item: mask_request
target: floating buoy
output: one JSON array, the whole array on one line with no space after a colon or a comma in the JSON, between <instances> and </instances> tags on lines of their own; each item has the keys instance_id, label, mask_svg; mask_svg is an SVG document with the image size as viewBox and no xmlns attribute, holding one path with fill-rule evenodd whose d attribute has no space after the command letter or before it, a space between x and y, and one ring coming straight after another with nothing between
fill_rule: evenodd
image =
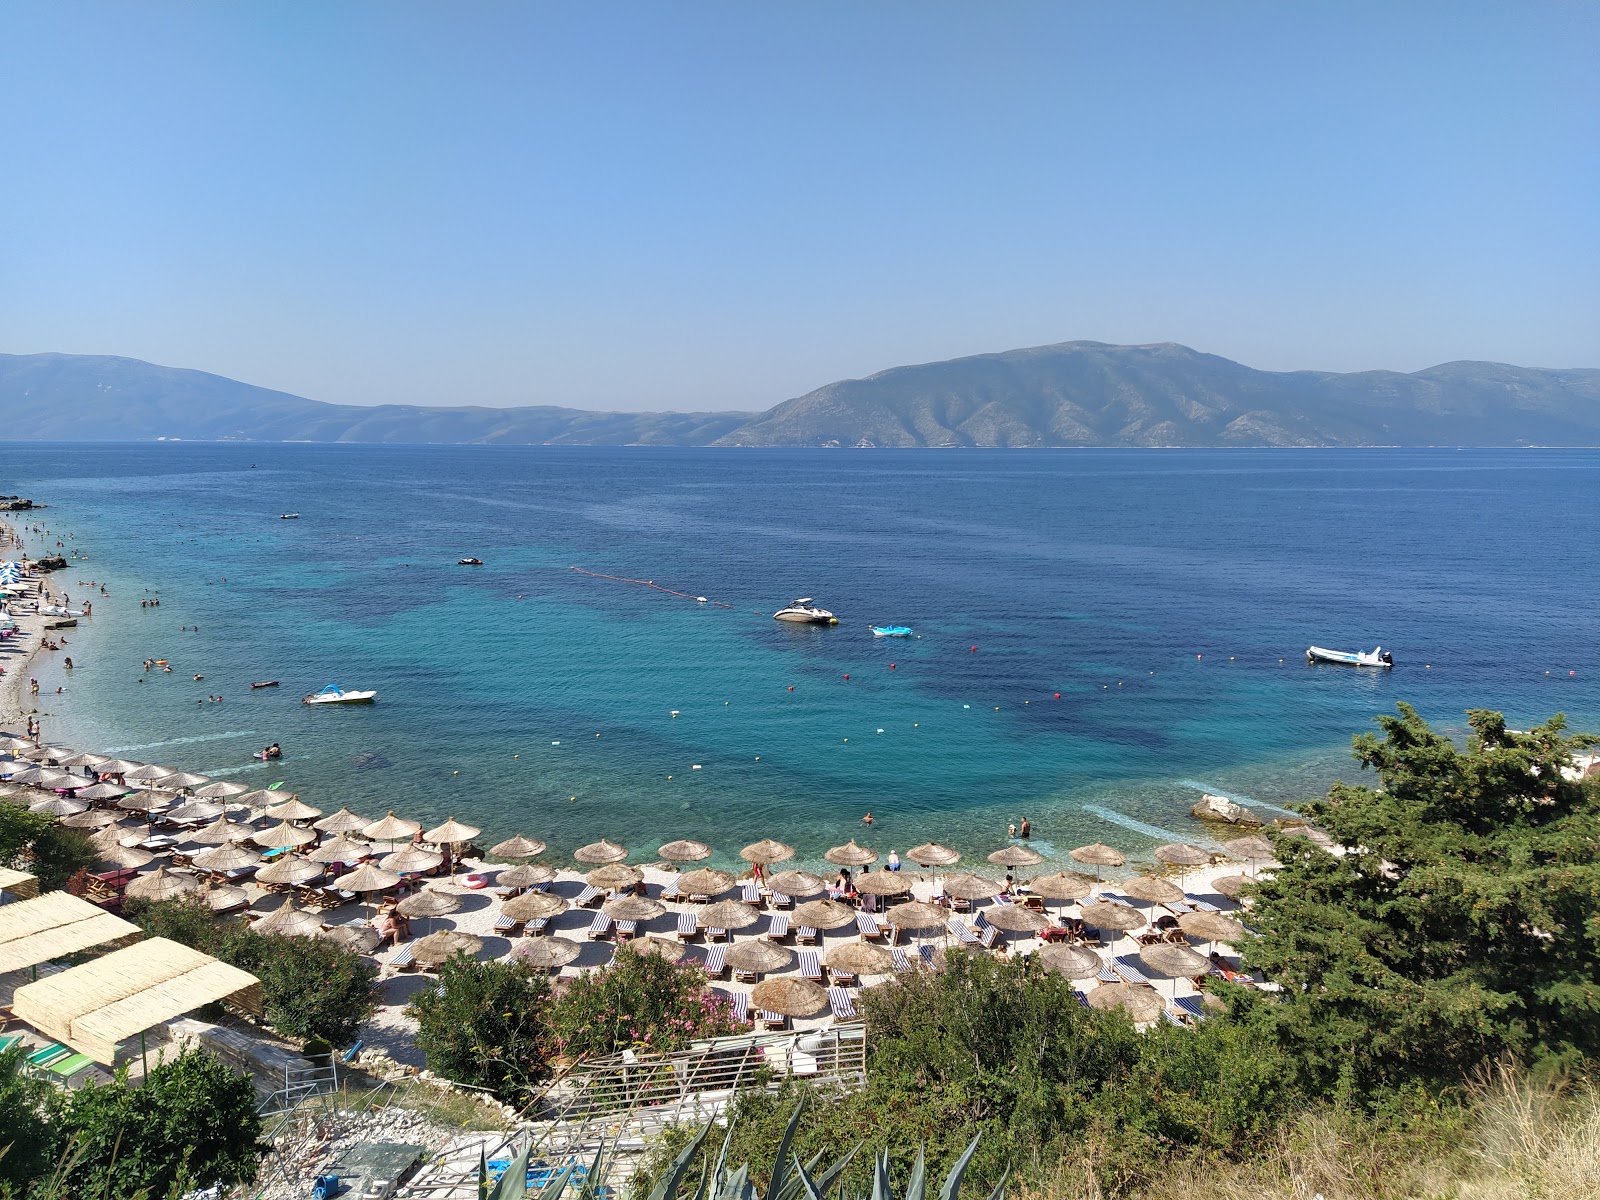
<instances>
[{"instance_id":1,"label":"floating buoy","mask_svg":"<svg viewBox=\"0 0 1600 1200\"><path fill-rule=\"evenodd\" d=\"M601 737L601 733L598 732L594 735L597 739Z\"/></svg>"},{"instance_id":2,"label":"floating buoy","mask_svg":"<svg viewBox=\"0 0 1600 1200\"><path fill-rule=\"evenodd\" d=\"M561 744L559 740L555 741L552 741L551 746L558 746Z\"/></svg>"},{"instance_id":3,"label":"floating buoy","mask_svg":"<svg viewBox=\"0 0 1600 1200\"><path fill-rule=\"evenodd\" d=\"M514 754L512 758L516 759L520 758L520 754Z\"/></svg>"},{"instance_id":4,"label":"floating buoy","mask_svg":"<svg viewBox=\"0 0 1600 1200\"><path fill-rule=\"evenodd\" d=\"M970 647L970 652L976 653L977 647L974 645Z\"/></svg>"},{"instance_id":5,"label":"floating buoy","mask_svg":"<svg viewBox=\"0 0 1600 1200\"><path fill-rule=\"evenodd\" d=\"M847 681L851 678L848 672L843 675L843 680Z\"/></svg>"},{"instance_id":6,"label":"floating buoy","mask_svg":"<svg viewBox=\"0 0 1600 1200\"><path fill-rule=\"evenodd\" d=\"M691 770L701 770L702 768L701 764L692 764Z\"/></svg>"},{"instance_id":7,"label":"floating buoy","mask_svg":"<svg viewBox=\"0 0 1600 1200\"><path fill-rule=\"evenodd\" d=\"M914 728L919 728L920 726L920 722L912 724Z\"/></svg>"},{"instance_id":8,"label":"floating buoy","mask_svg":"<svg viewBox=\"0 0 1600 1200\"><path fill-rule=\"evenodd\" d=\"M1053 698L1057 700L1061 699L1061 693L1055 692Z\"/></svg>"},{"instance_id":9,"label":"floating buoy","mask_svg":"<svg viewBox=\"0 0 1600 1200\"><path fill-rule=\"evenodd\" d=\"M669 781L673 779L673 776L669 774L666 778Z\"/></svg>"},{"instance_id":10,"label":"floating buoy","mask_svg":"<svg viewBox=\"0 0 1600 1200\"><path fill-rule=\"evenodd\" d=\"M676 719L679 715L680 710L670 710L670 714L672 718Z\"/></svg>"},{"instance_id":11,"label":"floating buoy","mask_svg":"<svg viewBox=\"0 0 1600 1200\"><path fill-rule=\"evenodd\" d=\"M787 690L792 693L795 689L793 685L789 685Z\"/></svg>"},{"instance_id":12,"label":"floating buoy","mask_svg":"<svg viewBox=\"0 0 1600 1200\"><path fill-rule=\"evenodd\" d=\"M1236 661L1236 656L1229 655L1229 661Z\"/></svg>"},{"instance_id":13,"label":"floating buoy","mask_svg":"<svg viewBox=\"0 0 1600 1200\"><path fill-rule=\"evenodd\" d=\"M897 664L891 663L889 665L889 669L894 670Z\"/></svg>"},{"instance_id":14,"label":"floating buoy","mask_svg":"<svg viewBox=\"0 0 1600 1200\"><path fill-rule=\"evenodd\" d=\"M846 737L842 740L846 743L848 743L849 739L850 738Z\"/></svg>"},{"instance_id":15,"label":"floating buoy","mask_svg":"<svg viewBox=\"0 0 1600 1200\"><path fill-rule=\"evenodd\" d=\"M755 756L754 762L755 761L760 761L760 756Z\"/></svg>"},{"instance_id":16,"label":"floating buoy","mask_svg":"<svg viewBox=\"0 0 1600 1200\"><path fill-rule=\"evenodd\" d=\"M1031 701L1025 699L1024 704L1025 706L1030 705Z\"/></svg>"},{"instance_id":17,"label":"floating buoy","mask_svg":"<svg viewBox=\"0 0 1600 1200\"><path fill-rule=\"evenodd\" d=\"M970 705L968 704L964 704L963 707L965 709L970 709Z\"/></svg>"},{"instance_id":18,"label":"floating buoy","mask_svg":"<svg viewBox=\"0 0 1600 1200\"><path fill-rule=\"evenodd\" d=\"M1202 655L1197 653L1196 657L1198 661L1202 659L1203 657Z\"/></svg>"},{"instance_id":19,"label":"floating buoy","mask_svg":"<svg viewBox=\"0 0 1600 1200\"><path fill-rule=\"evenodd\" d=\"M885 732L883 728L879 728L875 731L878 735L882 735Z\"/></svg>"},{"instance_id":20,"label":"floating buoy","mask_svg":"<svg viewBox=\"0 0 1600 1200\"><path fill-rule=\"evenodd\" d=\"M459 770L452 771L452 775L459 775Z\"/></svg>"}]
</instances>

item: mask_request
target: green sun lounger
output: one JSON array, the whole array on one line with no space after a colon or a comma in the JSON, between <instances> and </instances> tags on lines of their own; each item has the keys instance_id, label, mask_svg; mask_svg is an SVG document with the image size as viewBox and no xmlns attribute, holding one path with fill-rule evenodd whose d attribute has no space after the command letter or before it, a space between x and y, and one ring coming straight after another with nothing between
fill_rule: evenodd
<instances>
[{"instance_id":1,"label":"green sun lounger","mask_svg":"<svg viewBox=\"0 0 1600 1200\"><path fill-rule=\"evenodd\" d=\"M95 1062L88 1054L76 1053L52 1064L48 1069L54 1075L65 1080Z\"/></svg>"},{"instance_id":2,"label":"green sun lounger","mask_svg":"<svg viewBox=\"0 0 1600 1200\"><path fill-rule=\"evenodd\" d=\"M23 1036L19 1034L17 1035L8 1035L0 1038L0 1053L7 1051L18 1045L23 1040Z\"/></svg>"},{"instance_id":3,"label":"green sun lounger","mask_svg":"<svg viewBox=\"0 0 1600 1200\"><path fill-rule=\"evenodd\" d=\"M59 1043L54 1043L28 1055L26 1062L27 1066L32 1068L45 1067L73 1053L67 1047Z\"/></svg>"}]
</instances>

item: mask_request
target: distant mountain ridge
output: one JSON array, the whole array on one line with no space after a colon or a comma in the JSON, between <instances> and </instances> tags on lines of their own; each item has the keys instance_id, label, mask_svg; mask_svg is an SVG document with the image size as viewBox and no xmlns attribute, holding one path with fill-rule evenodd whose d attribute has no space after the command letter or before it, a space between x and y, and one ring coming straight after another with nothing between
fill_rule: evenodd
<instances>
[{"instance_id":1,"label":"distant mountain ridge","mask_svg":"<svg viewBox=\"0 0 1600 1200\"><path fill-rule=\"evenodd\" d=\"M551 406L513 408L327 404L198 371L165 367L127 358L54 354L0 355L0 417L13 440L190 440L768 447L1381 446L1600 445L1600 369L1527 368L1487 362L1453 362L1417 372L1266 372L1172 343L1132 346L1077 341L886 370L866 378L838 381L759 413L603 413Z\"/></svg>"}]
</instances>

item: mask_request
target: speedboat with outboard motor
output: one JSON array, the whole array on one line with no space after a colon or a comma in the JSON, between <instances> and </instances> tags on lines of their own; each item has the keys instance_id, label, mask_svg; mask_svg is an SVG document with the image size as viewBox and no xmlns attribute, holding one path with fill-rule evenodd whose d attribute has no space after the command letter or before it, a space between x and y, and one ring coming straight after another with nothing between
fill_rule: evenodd
<instances>
[{"instance_id":1,"label":"speedboat with outboard motor","mask_svg":"<svg viewBox=\"0 0 1600 1200\"><path fill-rule=\"evenodd\" d=\"M814 604L811 597L795 599L790 605L773 614L776 620L793 623L806 623L836 625L838 621L833 613Z\"/></svg>"},{"instance_id":2,"label":"speedboat with outboard motor","mask_svg":"<svg viewBox=\"0 0 1600 1200\"><path fill-rule=\"evenodd\" d=\"M1383 650L1381 646L1377 647L1371 653L1338 651L1312 646L1306 652L1308 664L1320 662L1333 664L1385 668L1392 668L1393 664L1392 654Z\"/></svg>"},{"instance_id":3,"label":"speedboat with outboard motor","mask_svg":"<svg viewBox=\"0 0 1600 1200\"><path fill-rule=\"evenodd\" d=\"M334 684L330 684L320 691L304 698L302 703L315 705L330 704L369 704L375 702L378 694L372 690L344 690Z\"/></svg>"}]
</instances>

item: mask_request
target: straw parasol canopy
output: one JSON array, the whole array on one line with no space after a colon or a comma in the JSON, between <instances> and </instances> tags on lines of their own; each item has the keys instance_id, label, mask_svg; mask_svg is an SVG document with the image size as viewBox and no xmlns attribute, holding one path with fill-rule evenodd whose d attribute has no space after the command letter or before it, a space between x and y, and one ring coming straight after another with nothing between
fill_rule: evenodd
<instances>
[{"instance_id":1,"label":"straw parasol canopy","mask_svg":"<svg viewBox=\"0 0 1600 1200\"><path fill-rule=\"evenodd\" d=\"M304 803L295 795L291 795L288 799L266 810L263 816L282 821L306 821L323 815L323 810Z\"/></svg>"},{"instance_id":2,"label":"straw parasol canopy","mask_svg":"<svg viewBox=\"0 0 1600 1200\"><path fill-rule=\"evenodd\" d=\"M291 855L287 855L277 861L259 869L255 875L256 882L278 885L296 885L306 883L323 875L323 868L319 865Z\"/></svg>"},{"instance_id":3,"label":"straw parasol canopy","mask_svg":"<svg viewBox=\"0 0 1600 1200\"><path fill-rule=\"evenodd\" d=\"M15 784L24 785L33 785L45 777L45 769L38 767L27 767L19 770L15 769L17 763L6 764L13 769L10 775L10 781Z\"/></svg>"},{"instance_id":4,"label":"straw parasol canopy","mask_svg":"<svg viewBox=\"0 0 1600 1200\"><path fill-rule=\"evenodd\" d=\"M585 873L584 879L591 886L612 890L634 887L642 878L642 873L638 868L619 863L610 863Z\"/></svg>"},{"instance_id":5,"label":"straw parasol canopy","mask_svg":"<svg viewBox=\"0 0 1600 1200\"><path fill-rule=\"evenodd\" d=\"M221 780L209 783L195 790L195 796L202 799L227 799L245 794L250 790L246 785L233 781Z\"/></svg>"},{"instance_id":6,"label":"straw parasol canopy","mask_svg":"<svg viewBox=\"0 0 1600 1200\"><path fill-rule=\"evenodd\" d=\"M751 1005L754 1009L774 1012L793 1017L806 1017L816 1014L827 1005L827 995L822 987L807 980L791 976L782 976L767 979L755 985L751 993Z\"/></svg>"},{"instance_id":7,"label":"straw parasol canopy","mask_svg":"<svg viewBox=\"0 0 1600 1200\"><path fill-rule=\"evenodd\" d=\"M804 897L819 894L826 889L826 882L820 877L810 872L799 869L790 869L771 875L767 881L768 886L773 892L794 897Z\"/></svg>"},{"instance_id":8,"label":"straw parasol canopy","mask_svg":"<svg viewBox=\"0 0 1600 1200\"><path fill-rule=\"evenodd\" d=\"M793 858L795 852L792 847L772 839L764 839L743 848L740 853L741 858L754 864L768 865Z\"/></svg>"},{"instance_id":9,"label":"straw parasol canopy","mask_svg":"<svg viewBox=\"0 0 1600 1200\"><path fill-rule=\"evenodd\" d=\"M57 796L50 796L30 805L30 811L61 817L66 817L82 813L88 810L88 803Z\"/></svg>"},{"instance_id":10,"label":"straw parasol canopy","mask_svg":"<svg viewBox=\"0 0 1600 1200\"><path fill-rule=\"evenodd\" d=\"M1139 876L1126 881L1120 885L1120 890L1132 898L1154 904L1168 904L1183 900L1184 893L1181 888L1167 880L1151 876Z\"/></svg>"},{"instance_id":11,"label":"straw parasol canopy","mask_svg":"<svg viewBox=\"0 0 1600 1200\"><path fill-rule=\"evenodd\" d=\"M665 906L656 900L645 897L633 896L623 896L606 902L601 910L614 920L631 921L648 921L660 916L666 911Z\"/></svg>"},{"instance_id":12,"label":"straw parasol canopy","mask_svg":"<svg viewBox=\"0 0 1600 1200\"><path fill-rule=\"evenodd\" d=\"M824 930L839 928L855 922L855 910L849 906L830 899L817 899L798 904L792 912L792 924Z\"/></svg>"},{"instance_id":13,"label":"straw parasol canopy","mask_svg":"<svg viewBox=\"0 0 1600 1200\"><path fill-rule=\"evenodd\" d=\"M926 867L949 866L959 862L961 855L951 848L935 843L926 843L907 851L906 859Z\"/></svg>"},{"instance_id":14,"label":"straw parasol canopy","mask_svg":"<svg viewBox=\"0 0 1600 1200\"><path fill-rule=\"evenodd\" d=\"M341 835L306 853L305 857L311 861L322 863L357 863L372 852L372 848L366 843Z\"/></svg>"},{"instance_id":15,"label":"straw parasol canopy","mask_svg":"<svg viewBox=\"0 0 1600 1200\"><path fill-rule=\"evenodd\" d=\"M282 821L278 824L251 834L249 840L264 848L295 847L317 840L316 831L294 825L287 821Z\"/></svg>"},{"instance_id":16,"label":"straw parasol canopy","mask_svg":"<svg viewBox=\"0 0 1600 1200\"><path fill-rule=\"evenodd\" d=\"M1081 910L1082 918L1086 924L1096 928L1123 931L1129 931L1143 927L1147 920L1138 912L1132 908L1105 901L1100 901L1084 906Z\"/></svg>"},{"instance_id":17,"label":"straw parasol canopy","mask_svg":"<svg viewBox=\"0 0 1600 1200\"><path fill-rule=\"evenodd\" d=\"M338 878L338 885L341 889L361 893L382 891L397 885L402 881L398 875L367 862Z\"/></svg>"},{"instance_id":18,"label":"straw parasol canopy","mask_svg":"<svg viewBox=\"0 0 1600 1200\"><path fill-rule=\"evenodd\" d=\"M544 852L547 846L544 842L528 838L519 834L502 841L491 847L488 853L489 857L497 859L514 859L534 857Z\"/></svg>"},{"instance_id":19,"label":"straw parasol canopy","mask_svg":"<svg viewBox=\"0 0 1600 1200\"><path fill-rule=\"evenodd\" d=\"M239 795L236 799L236 803L253 809L260 809L282 801L285 795L282 791L271 789L258 789Z\"/></svg>"},{"instance_id":20,"label":"straw parasol canopy","mask_svg":"<svg viewBox=\"0 0 1600 1200\"><path fill-rule=\"evenodd\" d=\"M535 920L547 920L566 910L570 904L565 898L548 893L532 892L508 899L501 906L501 914L514 921L523 922Z\"/></svg>"},{"instance_id":21,"label":"straw parasol canopy","mask_svg":"<svg viewBox=\"0 0 1600 1200\"><path fill-rule=\"evenodd\" d=\"M681 961L687 953L687 948L680 943L653 936L645 936L624 943L625 947L634 954L657 957L669 963L676 963Z\"/></svg>"},{"instance_id":22,"label":"straw parasol canopy","mask_svg":"<svg viewBox=\"0 0 1600 1200\"><path fill-rule=\"evenodd\" d=\"M1243 875L1234 874L1215 878L1211 883L1211 889L1218 894L1232 899L1236 899L1244 887L1258 881L1250 877Z\"/></svg>"},{"instance_id":23,"label":"straw parasol canopy","mask_svg":"<svg viewBox=\"0 0 1600 1200\"><path fill-rule=\"evenodd\" d=\"M945 880L944 889L948 895L968 900L990 899L1000 894L1004 889L1001 883L974 875L962 875Z\"/></svg>"},{"instance_id":24,"label":"straw parasol canopy","mask_svg":"<svg viewBox=\"0 0 1600 1200\"><path fill-rule=\"evenodd\" d=\"M1145 1023L1157 1020L1165 1009L1166 1003L1159 993L1149 987L1120 983L1116 984L1104 984L1087 993L1090 1006L1101 1011L1109 1011L1116 1008L1123 1008L1136 1023Z\"/></svg>"},{"instance_id":25,"label":"straw parasol canopy","mask_svg":"<svg viewBox=\"0 0 1600 1200\"><path fill-rule=\"evenodd\" d=\"M128 883L125 889L126 895L149 900L166 900L198 890L199 884L192 876L172 872L166 866L160 866L153 872L139 876Z\"/></svg>"},{"instance_id":26,"label":"straw parasol canopy","mask_svg":"<svg viewBox=\"0 0 1600 1200\"><path fill-rule=\"evenodd\" d=\"M1208 958L1187 946L1170 943L1159 943L1140 948L1139 955L1145 966L1162 975L1173 978L1190 978L1206 974L1211 966Z\"/></svg>"},{"instance_id":27,"label":"straw parasol canopy","mask_svg":"<svg viewBox=\"0 0 1600 1200\"><path fill-rule=\"evenodd\" d=\"M1158 847L1153 853L1158 861L1168 865L1185 866L1196 866L1208 864L1211 859L1211 853L1191 844L1169 844Z\"/></svg>"},{"instance_id":28,"label":"straw parasol canopy","mask_svg":"<svg viewBox=\"0 0 1600 1200\"><path fill-rule=\"evenodd\" d=\"M831 848L824 856L827 862L846 867L857 867L869 865L877 860L878 856L875 851L858 845L852 838L847 845Z\"/></svg>"},{"instance_id":29,"label":"straw parasol canopy","mask_svg":"<svg viewBox=\"0 0 1600 1200\"><path fill-rule=\"evenodd\" d=\"M473 957L482 949L483 941L478 936L451 929L431 933L413 943L413 956L417 962L429 965L438 965L459 952Z\"/></svg>"},{"instance_id":30,"label":"straw parasol canopy","mask_svg":"<svg viewBox=\"0 0 1600 1200\"><path fill-rule=\"evenodd\" d=\"M1036 933L1050 924L1049 920L1042 914L1020 905L993 906L984 910L984 915L989 924L1006 931L1017 933Z\"/></svg>"},{"instance_id":31,"label":"straw parasol canopy","mask_svg":"<svg viewBox=\"0 0 1600 1200\"><path fill-rule=\"evenodd\" d=\"M733 888L737 882L736 878L729 872L713 868L699 868L682 874L678 881L680 894L684 896L696 895L709 897L719 895Z\"/></svg>"},{"instance_id":32,"label":"straw parasol canopy","mask_svg":"<svg viewBox=\"0 0 1600 1200\"><path fill-rule=\"evenodd\" d=\"M432 870L443 862L443 854L415 845L408 845L400 850L389 853L379 859L379 865L385 870L400 874L417 873L424 873Z\"/></svg>"},{"instance_id":33,"label":"straw parasol canopy","mask_svg":"<svg viewBox=\"0 0 1600 1200\"><path fill-rule=\"evenodd\" d=\"M481 829L462 823L451 817L447 821L424 834L426 840L435 844L457 844L470 841L481 833Z\"/></svg>"},{"instance_id":34,"label":"straw parasol canopy","mask_svg":"<svg viewBox=\"0 0 1600 1200\"><path fill-rule=\"evenodd\" d=\"M1029 847L1018 845L1009 845L988 855L988 861L994 864L1015 868L1033 866L1043 862L1043 856Z\"/></svg>"},{"instance_id":35,"label":"straw parasol canopy","mask_svg":"<svg viewBox=\"0 0 1600 1200\"><path fill-rule=\"evenodd\" d=\"M166 809L174 803L176 796L146 790L124 796L117 801L117 806L127 811L151 813Z\"/></svg>"},{"instance_id":36,"label":"straw parasol canopy","mask_svg":"<svg viewBox=\"0 0 1600 1200\"><path fill-rule=\"evenodd\" d=\"M80 829L95 829L116 823L120 818L117 813L102 809L93 809L62 817L60 822L63 826Z\"/></svg>"},{"instance_id":37,"label":"straw parasol canopy","mask_svg":"<svg viewBox=\"0 0 1600 1200\"><path fill-rule=\"evenodd\" d=\"M502 869L497 873L496 880L498 885L518 889L536 886L550 882L556 877L556 872L551 867L535 864L526 864Z\"/></svg>"},{"instance_id":38,"label":"straw parasol canopy","mask_svg":"<svg viewBox=\"0 0 1600 1200\"><path fill-rule=\"evenodd\" d=\"M251 927L254 931L288 937L297 936L318 936L322 931L322 920L317 914L300 909L291 896L278 909L254 922Z\"/></svg>"},{"instance_id":39,"label":"straw parasol canopy","mask_svg":"<svg viewBox=\"0 0 1600 1200\"><path fill-rule=\"evenodd\" d=\"M194 854L191 859L194 865L205 870L224 872L246 868L260 863L260 857L257 853L236 844L225 844L208 848Z\"/></svg>"},{"instance_id":40,"label":"straw parasol canopy","mask_svg":"<svg viewBox=\"0 0 1600 1200\"><path fill-rule=\"evenodd\" d=\"M754 907L737 900L724 900L708 906L699 915L699 922L704 928L713 929L740 930L755 924L759 919L759 914Z\"/></svg>"},{"instance_id":41,"label":"straw parasol canopy","mask_svg":"<svg viewBox=\"0 0 1600 1200\"><path fill-rule=\"evenodd\" d=\"M582 946L578 943L559 936L550 936L521 943L514 951L514 956L539 969L555 970L576 959L582 952Z\"/></svg>"},{"instance_id":42,"label":"straw parasol canopy","mask_svg":"<svg viewBox=\"0 0 1600 1200\"><path fill-rule=\"evenodd\" d=\"M662 859L671 862L699 861L711 856L712 848L704 843L691 840L675 840L659 847L658 853Z\"/></svg>"},{"instance_id":43,"label":"straw parasol canopy","mask_svg":"<svg viewBox=\"0 0 1600 1200\"><path fill-rule=\"evenodd\" d=\"M417 823L397 816L391 809L385 817L364 827L362 831L364 837L370 840L392 842L412 838L422 827Z\"/></svg>"},{"instance_id":44,"label":"straw parasol canopy","mask_svg":"<svg viewBox=\"0 0 1600 1200\"><path fill-rule=\"evenodd\" d=\"M1224 842L1224 849L1233 857L1249 860L1273 858L1275 850L1271 842L1259 835L1249 835Z\"/></svg>"},{"instance_id":45,"label":"straw parasol canopy","mask_svg":"<svg viewBox=\"0 0 1600 1200\"><path fill-rule=\"evenodd\" d=\"M1181 914L1178 918L1179 927L1184 934L1210 942L1221 942L1234 943L1245 935L1247 929L1239 922L1220 914L1201 912Z\"/></svg>"},{"instance_id":46,"label":"straw parasol canopy","mask_svg":"<svg viewBox=\"0 0 1600 1200\"><path fill-rule=\"evenodd\" d=\"M914 930L942 927L946 924L949 914L942 908L925 902L913 900L891 907L886 914L888 920L898 928Z\"/></svg>"},{"instance_id":47,"label":"straw parasol canopy","mask_svg":"<svg viewBox=\"0 0 1600 1200\"><path fill-rule=\"evenodd\" d=\"M341 807L338 811L313 822L313 827L326 833L349 834L362 830L370 823L367 819L351 812L347 807Z\"/></svg>"},{"instance_id":48,"label":"straw parasol canopy","mask_svg":"<svg viewBox=\"0 0 1600 1200\"><path fill-rule=\"evenodd\" d=\"M899 873L886 870L874 870L862 874L855 881L856 890L869 894L883 896L891 896L909 892L912 883Z\"/></svg>"},{"instance_id":49,"label":"straw parasol canopy","mask_svg":"<svg viewBox=\"0 0 1600 1200\"><path fill-rule=\"evenodd\" d=\"M369 954L376 949L380 939L378 931L369 924L363 923L357 924L346 924L335 926L323 932L325 937L359 954Z\"/></svg>"},{"instance_id":50,"label":"straw parasol canopy","mask_svg":"<svg viewBox=\"0 0 1600 1200\"><path fill-rule=\"evenodd\" d=\"M242 906L249 898L243 887L228 885L211 885L201 889L198 896L214 912Z\"/></svg>"},{"instance_id":51,"label":"straw parasol canopy","mask_svg":"<svg viewBox=\"0 0 1600 1200\"><path fill-rule=\"evenodd\" d=\"M1059 871L1047 875L1034 877L1027 882L1030 891L1044 898L1067 901L1084 899L1091 894L1098 881L1088 876L1073 872Z\"/></svg>"},{"instance_id":52,"label":"straw parasol canopy","mask_svg":"<svg viewBox=\"0 0 1600 1200\"><path fill-rule=\"evenodd\" d=\"M125 770L111 771L108 765L103 765L101 770L116 774L121 774L125 780L141 782L152 781L177 774L176 769L155 765L145 765L129 764Z\"/></svg>"},{"instance_id":53,"label":"straw parasol canopy","mask_svg":"<svg viewBox=\"0 0 1600 1200\"><path fill-rule=\"evenodd\" d=\"M69 789L74 790L90 786L86 778L71 772L53 768L42 768L33 773L33 778L26 782L31 782L33 786L51 789Z\"/></svg>"},{"instance_id":54,"label":"straw parasol canopy","mask_svg":"<svg viewBox=\"0 0 1600 1200\"><path fill-rule=\"evenodd\" d=\"M119 868L138 868L149 864L155 858L152 854L136 847L113 844L97 848L97 865L104 865Z\"/></svg>"},{"instance_id":55,"label":"straw parasol canopy","mask_svg":"<svg viewBox=\"0 0 1600 1200\"><path fill-rule=\"evenodd\" d=\"M619 862L627 858L628 850L624 847L608 840L602 840L582 847L574 852L573 857L578 862L595 865Z\"/></svg>"},{"instance_id":56,"label":"straw parasol canopy","mask_svg":"<svg viewBox=\"0 0 1600 1200\"><path fill-rule=\"evenodd\" d=\"M98 765L97 772L102 775L118 775L126 778L129 772L141 770L144 765L130 760L116 759L110 759Z\"/></svg>"},{"instance_id":57,"label":"straw parasol canopy","mask_svg":"<svg viewBox=\"0 0 1600 1200\"><path fill-rule=\"evenodd\" d=\"M64 755L58 758L59 765L71 768L97 767L108 760L106 756L99 755L87 752L78 752Z\"/></svg>"},{"instance_id":58,"label":"straw parasol canopy","mask_svg":"<svg viewBox=\"0 0 1600 1200\"><path fill-rule=\"evenodd\" d=\"M166 813L167 819L177 821L200 820L210 821L224 815L225 810L222 804L202 799L188 799Z\"/></svg>"},{"instance_id":59,"label":"straw parasol canopy","mask_svg":"<svg viewBox=\"0 0 1600 1200\"><path fill-rule=\"evenodd\" d=\"M877 944L861 942L845 942L829 948L824 957L824 966L854 975L883 975L893 972L893 957L888 949Z\"/></svg>"},{"instance_id":60,"label":"straw parasol canopy","mask_svg":"<svg viewBox=\"0 0 1600 1200\"><path fill-rule=\"evenodd\" d=\"M1078 862L1090 865L1118 867L1125 864L1126 858L1122 853L1102 843L1097 842L1074 849L1069 852L1071 858Z\"/></svg>"},{"instance_id":61,"label":"straw parasol canopy","mask_svg":"<svg viewBox=\"0 0 1600 1200\"><path fill-rule=\"evenodd\" d=\"M784 969L794 962L793 951L764 939L755 939L737 943L729 947L725 956L725 962L736 971L764 974Z\"/></svg>"},{"instance_id":62,"label":"straw parasol canopy","mask_svg":"<svg viewBox=\"0 0 1600 1200\"><path fill-rule=\"evenodd\" d=\"M409 918L434 918L454 913L460 908L461 900L458 895L434 890L422 890L399 901L397 908L402 915Z\"/></svg>"},{"instance_id":63,"label":"straw parasol canopy","mask_svg":"<svg viewBox=\"0 0 1600 1200\"><path fill-rule=\"evenodd\" d=\"M186 772L175 772L160 777L155 782L158 787L171 790L189 790L206 785L211 781L209 776Z\"/></svg>"},{"instance_id":64,"label":"straw parasol canopy","mask_svg":"<svg viewBox=\"0 0 1600 1200\"><path fill-rule=\"evenodd\" d=\"M89 836L90 844L97 848L107 848L123 844L122 839L126 837L132 838L136 841L140 839L142 835L134 831L118 826L108 826L97 831Z\"/></svg>"},{"instance_id":65,"label":"straw parasol canopy","mask_svg":"<svg viewBox=\"0 0 1600 1200\"><path fill-rule=\"evenodd\" d=\"M1057 943L1043 946L1037 953L1038 959L1045 968L1072 980L1095 978L1103 968L1103 961L1099 954L1085 947Z\"/></svg>"},{"instance_id":66,"label":"straw parasol canopy","mask_svg":"<svg viewBox=\"0 0 1600 1200\"><path fill-rule=\"evenodd\" d=\"M113 800L129 794L130 789L121 785L105 782L101 782L76 790L78 798L92 801Z\"/></svg>"},{"instance_id":67,"label":"straw parasol canopy","mask_svg":"<svg viewBox=\"0 0 1600 1200\"><path fill-rule=\"evenodd\" d=\"M220 817L211 824L188 835L189 841L207 845L219 845L248 838L252 831L249 826Z\"/></svg>"}]
</instances>

